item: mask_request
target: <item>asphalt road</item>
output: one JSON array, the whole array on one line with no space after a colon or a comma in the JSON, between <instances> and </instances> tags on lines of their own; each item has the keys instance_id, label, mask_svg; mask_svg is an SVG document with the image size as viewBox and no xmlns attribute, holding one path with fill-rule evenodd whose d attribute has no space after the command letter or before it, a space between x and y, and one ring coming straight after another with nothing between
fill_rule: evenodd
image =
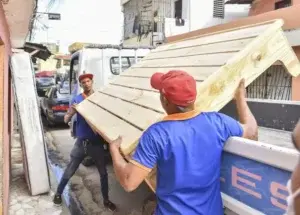
<instances>
[{"instance_id":1,"label":"asphalt road","mask_svg":"<svg viewBox=\"0 0 300 215\"><path fill-rule=\"evenodd\" d=\"M71 181L71 188L80 203L85 214L92 215L107 215L111 214L120 215L133 215L150 214L154 203L147 201L149 198L153 198L153 194L147 186L146 184L142 184L137 190L131 193L124 191L115 178L115 177L111 163L108 168L110 191L110 199L118 206L118 211L114 213L108 211L103 208L102 202L102 198L100 194L100 183L98 171L94 166L88 167L81 165L78 171L76 172ZM54 129L48 130L47 135L48 139L52 139L51 141L54 149L58 156L54 162L59 163L64 167L69 160L70 152L74 143L74 139L70 137L70 132L69 128L63 127L57 127Z\"/></svg>"}]
</instances>

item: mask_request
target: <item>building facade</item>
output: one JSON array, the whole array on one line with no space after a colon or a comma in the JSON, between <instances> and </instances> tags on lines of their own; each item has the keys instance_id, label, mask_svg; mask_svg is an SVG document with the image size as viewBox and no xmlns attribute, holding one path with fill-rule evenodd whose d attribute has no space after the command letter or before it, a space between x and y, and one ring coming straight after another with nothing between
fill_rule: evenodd
<instances>
[{"instance_id":1,"label":"building facade","mask_svg":"<svg viewBox=\"0 0 300 215\"><path fill-rule=\"evenodd\" d=\"M232 28L237 27L254 24L270 20L279 19L284 19L284 24L283 29L285 30L285 34L289 42L300 60L300 0L265 0L261 1L245 0L228 0L226 4L250 5L248 17L241 18L222 24L215 25L207 28L203 28L183 34L172 36L167 38L167 42L173 42L217 31L221 31ZM285 68L279 63L272 66L260 77L248 87L248 97L262 99L285 100L295 100L300 101L300 77L292 77L286 73Z\"/></svg>"},{"instance_id":2,"label":"building facade","mask_svg":"<svg viewBox=\"0 0 300 215\"><path fill-rule=\"evenodd\" d=\"M249 5L227 4L225 5L223 0L207 0L203 1L195 0L131 0L122 2L124 17L124 28L123 39L125 44L155 45L160 44L165 42L166 38L172 36L207 27L228 22L243 17L248 16L249 10Z\"/></svg>"}]
</instances>

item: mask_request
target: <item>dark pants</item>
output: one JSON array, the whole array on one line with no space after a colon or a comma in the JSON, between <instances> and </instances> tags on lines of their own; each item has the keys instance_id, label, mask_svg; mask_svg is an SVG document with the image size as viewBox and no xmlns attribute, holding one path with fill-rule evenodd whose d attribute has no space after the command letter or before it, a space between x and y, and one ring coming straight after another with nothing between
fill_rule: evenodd
<instances>
[{"instance_id":1,"label":"dark pants","mask_svg":"<svg viewBox=\"0 0 300 215\"><path fill-rule=\"evenodd\" d=\"M92 157L98 170L100 175L101 189L102 195L104 200L109 200L108 193L108 177L107 173L106 166L105 152L103 144L103 140L100 139L91 141L91 140L77 138L77 139L71 152L71 159L65 170L62 178L58 186L57 193L62 194L65 187L69 180L74 174L85 157L88 156Z\"/></svg>"}]
</instances>

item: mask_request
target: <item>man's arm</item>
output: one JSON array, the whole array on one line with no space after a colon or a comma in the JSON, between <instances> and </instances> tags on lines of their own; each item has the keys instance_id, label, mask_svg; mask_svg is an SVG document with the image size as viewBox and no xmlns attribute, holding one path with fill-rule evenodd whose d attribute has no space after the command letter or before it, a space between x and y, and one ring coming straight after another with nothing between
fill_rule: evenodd
<instances>
[{"instance_id":1,"label":"man's arm","mask_svg":"<svg viewBox=\"0 0 300 215\"><path fill-rule=\"evenodd\" d=\"M158 147L153 139L150 134L146 131L141 137L137 148L132 158L128 164L119 151L119 147L123 139L119 138L111 143L110 144L110 150L113 162L114 170L117 178L120 183L125 190L129 192L135 190L145 179L151 170L156 164L158 157L159 152L158 151Z\"/></svg>"},{"instance_id":2,"label":"man's arm","mask_svg":"<svg viewBox=\"0 0 300 215\"><path fill-rule=\"evenodd\" d=\"M110 152L112 157L114 170L117 179L123 188L128 192L130 192L136 189L144 180L147 176L149 174L150 170L145 169L131 163L127 163L121 154L118 147L110 147Z\"/></svg>"},{"instance_id":3,"label":"man's arm","mask_svg":"<svg viewBox=\"0 0 300 215\"><path fill-rule=\"evenodd\" d=\"M67 112L64 117L64 121L66 124L70 122L72 118L76 113L76 108L75 110L76 101L74 97L71 102L70 106Z\"/></svg>"},{"instance_id":4,"label":"man's arm","mask_svg":"<svg viewBox=\"0 0 300 215\"><path fill-rule=\"evenodd\" d=\"M243 79L240 83L238 88L236 92L235 98L236 104L239 120L243 128L243 136L241 136L248 139L257 140L258 138L258 128L256 120L249 108L246 99L246 91Z\"/></svg>"}]
</instances>

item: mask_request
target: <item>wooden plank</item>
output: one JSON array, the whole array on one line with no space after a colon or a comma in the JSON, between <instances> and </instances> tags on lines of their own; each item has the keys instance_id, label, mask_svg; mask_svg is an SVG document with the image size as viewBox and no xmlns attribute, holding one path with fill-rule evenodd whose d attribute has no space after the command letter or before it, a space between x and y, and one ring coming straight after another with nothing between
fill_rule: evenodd
<instances>
[{"instance_id":1,"label":"wooden plank","mask_svg":"<svg viewBox=\"0 0 300 215\"><path fill-rule=\"evenodd\" d=\"M169 44L187 40L192 39L198 38L206 36L211 36L217 34L221 34L226 32L230 32L242 29L260 26L269 24L272 25L277 22L280 21L282 22L280 26L280 27L284 27L283 26L284 21L277 18L273 18L273 19L265 21L252 23L246 24L248 23L244 23L244 25L230 25L232 24L227 25L225 24L217 26L214 26L198 30L183 34L179 35L172 36L167 38L167 43ZM191 33L193 35L188 35ZM184 37L182 39L182 36L186 36ZM178 39L173 39L174 37Z\"/></svg>"},{"instance_id":2,"label":"wooden plank","mask_svg":"<svg viewBox=\"0 0 300 215\"><path fill-rule=\"evenodd\" d=\"M156 67L154 68L167 67L185 67L206 66L221 66L225 64L228 60L234 56L238 52L234 52L232 53L228 53L210 54L198 56L181 56L174 58L163 58L152 60L142 60L133 66L131 67L134 68L142 68L140 67L147 68L151 68Z\"/></svg>"},{"instance_id":3,"label":"wooden plank","mask_svg":"<svg viewBox=\"0 0 300 215\"><path fill-rule=\"evenodd\" d=\"M113 114L121 118L126 119L126 121L134 125L140 129L141 130L145 130L148 126L156 121L162 116L162 113L157 112L126 101L106 95L100 92L96 92L88 98L89 101L95 104L104 109L108 110Z\"/></svg>"},{"instance_id":4,"label":"wooden plank","mask_svg":"<svg viewBox=\"0 0 300 215\"><path fill-rule=\"evenodd\" d=\"M166 73L171 70L182 70L187 72L195 78L195 80L200 81L205 80L208 76L217 71L221 67L215 66L217 67L175 67L155 68L130 68L120 75L123 76L141 77L145 77L150 78L154 73L159 72Z\"/></svg>"},{"instance_id":5,"label":"wooden plank","mask_svg":"<svg viewBox=\"0 0 300 215\"><path fill-rule=\"evenodd\" d=\"M261 35L260 40L255 41L248 47L243 50L240 54L236 56L217 72L208 77L199 88L196 106L203 111L218 111L230 101L241 78L245 78L247 87L251 83L274 63L279 59L286 65L288 71L293 75L298 75L300 72L300 68L298 59L292 51L282 31L279 28L277 31L273 31L272 34L265 35Z\"/></svg>"},{"instance_id":6,"label":"wooden plank","mask_svg":"<svg viewBox=\"0 0 300 215\"><path fill-rule=\"evenodd\" d=\"M267 30L268 28L272 26L272 23L256 26L249 28L238 29L233 31L226 32L218 34L209 35L197 37L186 40L181 41L160 46L151 52L161 52L161 51L178 49L186 47L193 46L193 44L199 44L197 45L205 44L209 44L221 42L226 41L230 41L245 38L250 38L255 37ZM193 41L193 43L190 42Z\"/></svg>"},{"instance_id":7,"label":"wooden plank","mask_svg":"<svg viewBox=\"0 0 300 215\"><path fill-rule=\"evenodd\" d=\"M146 90L148 91L159 92L151 87L149 78L131 77L119 76L121 77L119 77L111 83L109 84L113 85L126 87L139 89L142 90ZM197 82L197 86L200 86L200 83L202 82Z\"/></svg>"},{"instance_id":8,"label":"wooden plank","mask_svg":"<svg viewBox=\"0 0 300 215\"><path fill-rule=\"evenodd\" d=\"M219 43L205 44L200 45L196 43L193 40L189 42L194 45L193 46L187 45L189 46L179 49L171 50L167 50L159 52L150 52L147 56L142 59L145 60L153 59L168 58L172 58L182 56L188 56L201 55L217 53L232 52L236 52L241 50L242 49L254 39L252 38L247 38L245 39L244 39L229 41Z\"/></svg>"},{"instance_id":9,"label":"wooden plank","mask_svg":"<svg viewBox=\"0 0 300 215\"><path fill-rule=\"evenodd\" d=\"M80 103L76 108L77 111L84 116L87 121L96 129L98 133L102 135L108 142L116 139L119 135L123 136L123 142L121 146L122 153L127 153L128 144L130 143L129 148L135 147L136 144L132 144L137 141L137 137L141 137L142 131L124 121L96 105L92 103L88 100L85 101ZM86 114L88 113L95 113L93 114Z\"/></svg>"},{"instance_id":10,"label":"wooden plank","mask_svg":"<svg viewBox=\"0 0 300 215\"><path fill-rule=\"evenodd\" d=\"M141 90L123 87L111 85L111 86L101 90L101 92L111 96L125 100L134 104L142 105L162 113L164 113L164 111L161 105L158 92L152 92Z\"/></svg>"}]
</instances>

